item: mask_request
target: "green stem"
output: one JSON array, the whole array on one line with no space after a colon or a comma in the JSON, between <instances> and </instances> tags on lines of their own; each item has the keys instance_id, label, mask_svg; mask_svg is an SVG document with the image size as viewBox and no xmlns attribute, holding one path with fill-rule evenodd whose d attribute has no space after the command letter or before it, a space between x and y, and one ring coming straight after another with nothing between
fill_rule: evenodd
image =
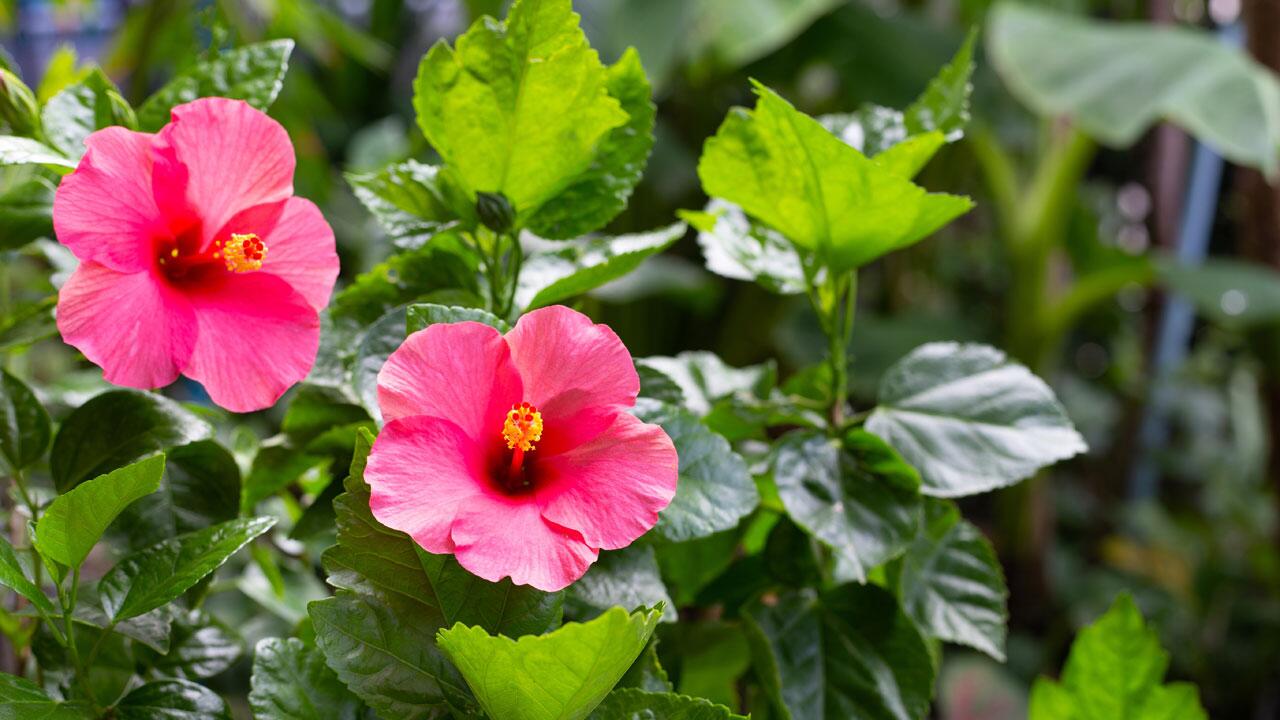
<instances>
[{"instance_id":1,"label":"green stem","mask_svg":"<svg viewBox=\"0 0 1280 720\"><path fill-rule=\"evenodd\" d=\"M74 610L77 604L80 575L80 570L78 566L72 573L70 586L66 593L59 593L59 600L62 605L64 630L67 642L66 647L71 658L78 682L87 698L96 710L100 709L85 667L81 660L74 632Z\"/></svg>"}]
</instances>

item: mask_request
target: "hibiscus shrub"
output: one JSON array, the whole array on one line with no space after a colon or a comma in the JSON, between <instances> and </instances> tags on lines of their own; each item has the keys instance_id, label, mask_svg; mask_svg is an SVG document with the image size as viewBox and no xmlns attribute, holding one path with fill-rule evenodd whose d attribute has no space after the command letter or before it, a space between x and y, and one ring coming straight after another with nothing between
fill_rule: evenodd
<instances>
[{"instance_id":1,"label":"hibiscus shrub","mask_svg":"<svg viewBox=\"0 0 1280 720\"><path fill-rule=\"evenodd\" d=\"M22 598L0 625L17 661L0 680L0 717L97 718L261 718L725 719L729 718L922 719L929 714L942 642L1005 658L1006 587L992 548L953 500L1015 484L1085 448L1047 384L993 347L930 343L905 356L885 374L875 408L849 406L847 357L861 265L923 239L970 209L968 198L927 191L913 180L933 154L965 133L973 38L909 107L811 118L759 83L755 108L732 110L705 146L697 170L711 203L670 226L623 237L598 234L625 206L652 149L655 109L644 70L634 50L607 67L587 42L569 0L516 0L505 22L487 18L423 56L413 89L418 125L440 163L409 160L348 178L355 194L383 227L396 252L330 297L339 271L333 232L313 203L293 195L294 148L268 113L293 48L286 40L245 46L206 58L134 110L101 71L87 71L41 106L16 77L5 71L0 161L25 178L7 194L4 245L48 258L58 298L10 312L0 338L10 353L55 330L119 389L33 388L7 371L0 382L0 446L17 506L0 552L0 583ZM704 351L634 359L614 331L564 304L621 277L692 230L713 272L783 295L805 294L831 348L827 361L781 380L772 364L737 368ZM1062 680L1036 686L1032 717L1196 717L1195 688L1159 685L1164 654L1124 600L1079 641ZM182 376L198 382L215 408L156 391ZM1116 696L1078 678L1110 675ZM1116 663L1135 646L1146 656L1141 667ZM276 415L232 415L277 406Z\"/></svg>"}]
</instances>

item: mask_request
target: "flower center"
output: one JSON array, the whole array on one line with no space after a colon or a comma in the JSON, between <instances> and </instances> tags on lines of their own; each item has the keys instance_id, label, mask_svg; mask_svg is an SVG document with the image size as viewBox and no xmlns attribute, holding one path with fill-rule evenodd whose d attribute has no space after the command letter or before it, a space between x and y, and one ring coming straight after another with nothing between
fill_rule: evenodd
<instances>
[{"instance_id":1,"label":"flower center","mask_svg":"<svg viewBox=\"0 0 1280 720\"><path fill-rule=\"evenodd\" d=\"M503 437L507 443L508 448L522 453L534 450L534 443L540 441L543 429L543 421L540 412L533 406L525 401L517 405L513 405L506 417L502 431Z\"/></svg>"},{"instance_id":2,"label":"flower center","mask_svg":"<svg viewBox=\"0 0 1280 720\"><path fill-rule=\"evenodd\" d=\"M215 246L221 246L221 251L227 270L236 273L242 273L260 270L266 255L267 247L257 235L251 234L232 234L231 239L224 244L220 241L215 242ZM219 251L215 250L214 257L218 256Z\"/></svg>"},{"instance_id":3,"label":"flower center","mask_svg":"<svg viewBox=\"0 0 1280 720\"><path fill-rule=\"evenodd\" d=\"M158 262L164 273L174 282L199 282L200 278L208 277L210 272L225 271L238 274L256 271L262 269L268 247L255 233L241 234L233 233L228 240L217 240L205 252L198 252L194 248L199 240L185 235L163 244L158 248L159 253Z\"/></svg>"}]
</instances>

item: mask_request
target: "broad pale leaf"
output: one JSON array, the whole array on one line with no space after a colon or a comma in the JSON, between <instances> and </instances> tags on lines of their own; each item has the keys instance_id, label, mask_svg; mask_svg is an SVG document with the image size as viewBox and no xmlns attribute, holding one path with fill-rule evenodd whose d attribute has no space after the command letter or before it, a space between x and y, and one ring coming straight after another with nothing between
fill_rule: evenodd
<instances>
[{"instance_id":1,"label":"broad pale leaf","mask_svg":"<svg viewBox=\"0 0 1280 720\"><path fill-rule=\"evenodd\" d=\"M587 238L570 243L557 243L554 248L530 253L521 269L515 300L518 306L530 310L564 301L592 290L633 271L647 258L664 250L684 235L686 227L682 222L652 232L612 237Z\"/></svg>"},{"instance_id":2,"label":"broad pale leaf","mask_svg":"<svg viewBox=\"0 0 1280 720\"><path fill-rule=\"evenodd\" d=\"M358 699L342 685L335 673L326 666L323 655L296 638L267 638L258 643L255 652L249 701L257 720L357 720L360 707Z\"/></svg>"},{"instance_id":3,"label":"broad pale leaf","mask_svg":"<svg viewBox=\"0 0 1280 720\"><path fill-rule=\"evenodd\" d=\"M437 234L453 225L458 219L458 214L453 208L462 200L450 196L451 189L441 183L440 168L411 160L390 165L375 173L347 175L347 179L356 197L372 214L395 245L407 249L419 248Z\"/></svg>"},{"instance_id":4,"label":"broad pale leaf","mask_svg":"<svg viewBox=\"0 0 1280 720\"><path fill-rule=\"evenodd\" d=\"M924 494L942 497L964 496L1014 484L1042 468L1085 451L1087 446L1048 386L1023 366L1012 362L1001 351L982 345L932 342L918 348L888 370L881 381L879 403L865 427L886 440L921 473Z\"/></svg>"},{"instance_id":5,"label":"broad pale leaf","mask_svg":"<svg viewBox=\"0 0 1280 720\"><path fill-rule=\"evenodd\" d=\"M510 330L510 326L504 321L483 309L423 303L410 305L407 310L406 328L407 334L415 333L431 325L441 323L478 322L488 325L504 333Z\"/></svg>"},{"instance_id":6,"label":"broad pale leaf","mask_svg":"<svg viewBox=\"0 0 1280 720\"><path fill-rule=\"evenodd\" d=\"M112 522L129 504L158 490L165 464L164 455L156 455L81 484L54 499L38 521L35 534L35 545L42 555L72 569L78 568Z\"/></svg>"},{"instance_id":7,"label":"broad pale leaf","mask_svg":"<svg viewBox=\"0 0 1280 720\"><path fill-rule=\"evenodd\" d=\"M729 365L713 353L704 351L687 351L674 356L652 356L635 360L637 366L660 373L677 387L682 397L680 404L694 414L704 416L710 413L716 402L739 393L764 394L773 387L778 373L772 362L739 368Z\"/></svg>"},{"instance_id":8,"label":"broad pale leaf","mask_svg":"<svg viewBox=\"0 0 1280 720\"><path fill-rule=\"evenodd\" d=\"M698 241L703 253L707 269L716 274L732 279L755 282L771 292L784 295L804 292L807 284L800 258L794 247L778 232L749 218L738 205L713 197L703 212L684 211L679 215L698 231Z\"/></svg>"},{"instance_id":9,"label":"broad pale leaf","mask_svg":"<svg viewBox=\"0 0 1280 720\"><path fill-rule=\"evenodd\" d=\"M203 97L216 96L243 100L259 110L267 110L281 90L289 59L294 47L294 40L281 39L246 45L219 53L178 75L147 99L138 109L138 125L143 131L155 132L169 121L171 107Z\"/></svg>"}]
</instances>

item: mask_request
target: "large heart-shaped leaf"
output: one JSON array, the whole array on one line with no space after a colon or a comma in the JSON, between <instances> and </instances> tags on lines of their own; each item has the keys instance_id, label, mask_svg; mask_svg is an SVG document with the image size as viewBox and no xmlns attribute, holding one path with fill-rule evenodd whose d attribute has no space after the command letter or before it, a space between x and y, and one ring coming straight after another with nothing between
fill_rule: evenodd
<instances>
[{"instance_id":1,"label":"large heart-shaped leaf","mask_svg":"<svg viewBox=\"0 0 1280 720\"><path fill-rule=\"evenodd\" d=\"M889 369L881 380L879 404L866 424L867 429L886 440L921 473L924 494L945 497L965 496L1013 484L1047 466L1085 451L1087 446L1048 386L1023 366L1009 361L1003 352L981 344L931 343L918 348Z\"/></svg>"},{"instance_id":2,"label":"large heart-shaped leaf","mask_svg":"<svg viewBox=\"0 0 1280 720\"><path fill-rule=\"evenodd\" d=\"M130 504L158 489L165 464L164 455L157 455L80 484L66 493L54 499L38 522L35 535L35 545L42 555L72 569L79 567L110 524Z\"/></svg>"},{"instance_id":3,"label":"large heart-shaped leaf","mask_svg":"<svg viewBox=\"0 0 1280 720\"><path fill-rule=\"evenodd\" d=\"M294 45L293 40L281 39L249 44L219 53L181 73L148 98L138 109L138 125L144 131L155 132L169 121L171 107L203 97L216 96L243 100L260 110L267 110L280 92Z\"/></svg>"}]
</instances>

